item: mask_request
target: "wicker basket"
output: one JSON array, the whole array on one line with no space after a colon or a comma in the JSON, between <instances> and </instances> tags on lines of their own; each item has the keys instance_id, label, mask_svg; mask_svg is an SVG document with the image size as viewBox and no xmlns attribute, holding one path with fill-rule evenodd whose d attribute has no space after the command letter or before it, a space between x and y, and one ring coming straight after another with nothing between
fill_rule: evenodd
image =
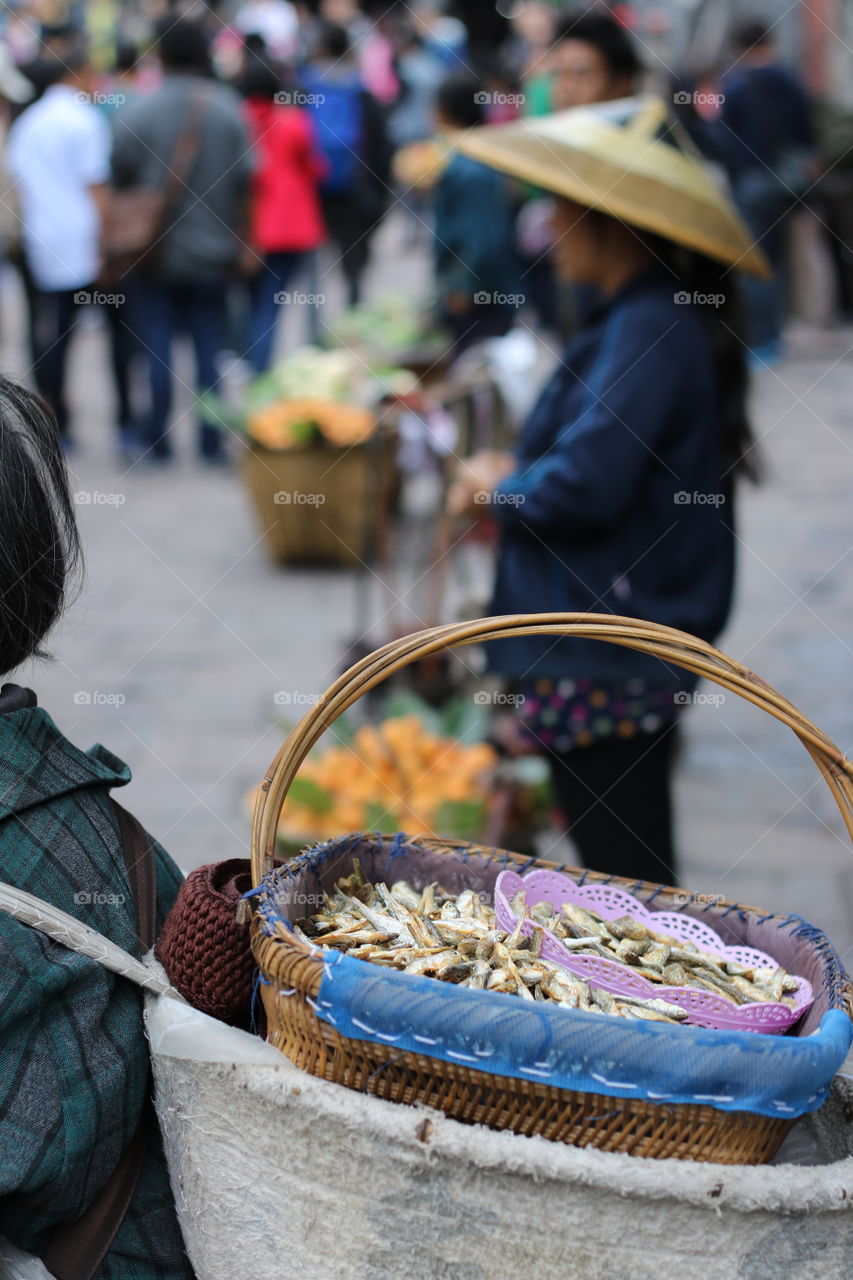
<instances>
[{"instance_id":1,"label":"wicker basket","mask_svg":"<svg viewBox=\"0 0 853 1280\"><path fill-rule=\"evenodd\" d=\"M272 559L279 564L319 564L350 567L370 559L376 542L378 519L388 504L393 486L394 464L394 442L383 432L364 444L339 449L319 444L300 449L272 451L253 443L244 451L241 469L256 512L257 522Z\"/></svg>"},{"instance_id":2,"label":"wicker basket","mask_svg":"<svg viewBox=\"0 0 853 1280\"><path fill-rule=\"evenodd\" d=\"M442 1060L343 1037L313 1012L322 972L309 947L280 926L272 937L264 933L256 916L252 930L254 953L265 981L261 989L272 1041L297 1065L314 1075L395 1101L430 1105L460 1120L586 1146L644 1156L707 1160L729 1164L759 1164L774 1155L792 1121L692 1104L661 1104L557 1088L545 1084L492 1075ZM386 645L343 674L287 738L263 782L253 816L252 873L256 887L274 867L277 823L288 789L309 750L328 726L357 698L404 665L446 648L519 634L570 634L606 640L652 654L707 678L756 704L792 729L806 747L836 798L848 831L853 836L853 767L840 750L789 702L744 667L700 640L669 628L608 615L553 614L503 617L434 628ZM683 909L684 892L586 872L586 879L620 884L644 899L655 894L657 908ZM426 839L416 842L432 853L446 853L448 858L494 856L496 851ZM828 1003L850 1011L851 991L833 954L834 979ZM347 873L354 842L340 840L340 876ZM741 915L780 920L756 908L740 908ZM734 904L718 902L713 914L723 916ZM530 866L529 860L502 853L500 858Z\"/></svg>"}]
</instances>

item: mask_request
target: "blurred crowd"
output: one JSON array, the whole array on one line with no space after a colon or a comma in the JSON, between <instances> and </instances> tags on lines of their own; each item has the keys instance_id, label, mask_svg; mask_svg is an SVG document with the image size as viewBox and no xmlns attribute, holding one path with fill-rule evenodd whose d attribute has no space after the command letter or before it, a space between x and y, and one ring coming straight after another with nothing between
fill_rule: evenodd
<instances>
[{"instance_id":1,"label":"blurred crowd","mask_svg":"<svg viewBox=\"0 0 853 1280\"><path fill-rule=\"evenodd\" d=\"M109 336L119 450L146 463L169 461L175 335L191 337L200 394L217 387L227 351L256 375L275 359L278 322L292 298L307 299L308 337L320 333L328 270L341 274L348 306L360 304L376 230L391 207L404 209L410 242L433 253L436 314L456 355L476 341L508 332L523 309L531 325L562 339L581 323L591 300L586 289L559 285L552 264L552 199L449 150L438 141L444 133L625 97L650 85L670 99L686 131L728 186L752 234L776 269L773 280L749 282L749 343L756 363L777 361L790 290L786 273L791 212L820 197L821 143L808 93L779 59L771 29L744 20L712 69L680 78L649 58L624 18L599 5L564 10L540 0L506 10L429 0L378 7L352 0L246 0L236 5L29 1L8 8L0 51L0 88L6 123L0 226L3 255L19 272L26 299L33 376L71 449L74 437L65 388L69 345L83 308L99 304ZM226 459L223 433L201 413L198 456L213 465ZM849 300L843 236L824 236L823 257L838 277L838 295ZM843 186L822 221L845 217L852 200ZM328 245L322 281L317 254Z\"/></svg>"}]
</instances>

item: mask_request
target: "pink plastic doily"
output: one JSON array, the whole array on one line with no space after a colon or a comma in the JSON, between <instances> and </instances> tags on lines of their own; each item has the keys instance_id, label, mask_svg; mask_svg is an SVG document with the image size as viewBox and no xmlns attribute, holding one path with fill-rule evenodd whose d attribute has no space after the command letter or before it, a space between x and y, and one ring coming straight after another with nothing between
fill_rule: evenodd
<instances>
[{"instance_id":1,"label":"pink plastic doily","mask_svg":"<svg viewBox=\"0 0 853 1280\"><path fill-rule=\"evenodd\" d=\"M689 1011L687 1022L712 1028L782 1034L795 1024L814 1001L813 989L807 980L797 976L797 989L791 992L793 1007L780 1003L762 1002L738 1005L721 995L688 987L662 986L651 982L622 964L596 956L579 955L568 950L557 937L545 929L541 953L576 976L612 994L665 999ZM637 898L620 889L604 884L579 885L567 876L541 869L522 877L510 870L499 874L495 888L495 910L498 927L511 932L519 920L509 903L521 889L526 893L528 908L547 900L557 911L567 902L595 911L601 918L611 921L627 914L656 932L691 942L704 951L748 967L779 967L769 954L747 946L726 946L715 931L698 919L673 911L650 912ZM526 936L532 932L534 925L528 918L521 930Z\"/></svg>"}]
</instances>

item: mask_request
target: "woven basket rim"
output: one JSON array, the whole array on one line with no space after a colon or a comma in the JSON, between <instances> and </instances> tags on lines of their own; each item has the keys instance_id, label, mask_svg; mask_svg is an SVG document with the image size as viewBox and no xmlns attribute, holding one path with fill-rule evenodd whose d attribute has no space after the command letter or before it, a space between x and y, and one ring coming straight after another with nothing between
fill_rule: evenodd
<instances>
[{"instance_id":1,"label":"woven basket rim","mask_svg":"<svg viewBox=\"0 0 853 1280\"><path fill-rule=\"evenodd\" d=\"M553 869L577 878L579 884L590 883L611 884L634 893L647 905L657 899L685 895L684 889L557 864L545 859L533 858L495 847L486 847L468 841L429 836L411 836L401 833L391 836L374 832L358 832L317 842L267 874L252 896L255 907L252 925L253 950L265 939L277 945L265 952L267 970L275 978L287 952L305 962L295 974L288 972L288 980L311 999L317 996L322 978L322 950L296 936L275 906L272 888L279 887L283 875L294 874L330 849L347 842L359 843L372 839L380 844L399 841L401 847L424 847L435 853L485 855L491 860L528 869ZM762 922L777 921L779 928L809 926L830 952L829 963L832 969L839 968L839 974L834 974L828 1006L841 1009L853 1019L853 982L846 974L828 936L796 913L783 914L732 901L716 899L700 905L695 909L724 917L735 911L741 918L752 916ZM702 1028L714 1036L714 1029Z\"/></svg>"}]
</instances>

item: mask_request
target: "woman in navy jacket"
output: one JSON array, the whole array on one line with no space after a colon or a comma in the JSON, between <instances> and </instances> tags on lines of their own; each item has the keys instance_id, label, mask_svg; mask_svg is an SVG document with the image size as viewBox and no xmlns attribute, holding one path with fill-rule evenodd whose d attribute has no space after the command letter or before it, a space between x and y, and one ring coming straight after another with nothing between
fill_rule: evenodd
<instances>
[{"instance_id":1,"label":"woman in navy jacket","mask_svg":"<svg viewBox=\"0 0 853 1280\"><path fill-rule=\"evenodd\" d=\"M492 613L554 611L610 612L668 624L713 642L726 622L733 594L735 553L734 480L754 459L745 408L746 373L742 345L736 335L734 281L720 264L618 218L561 197L554 210L555 262L564 279L594 288L599 304L562 356L523 429L515 455L481 454L465 463L450 498L452 511L491 514L501 528ZM592 640L531 636L492 645L491 665L517 683L526 729L550 760L555 794L586 867L659 882L677 882L670 795L679 708L692 700L694 680L652 656Z\"/></svg>"}]
</instances>

